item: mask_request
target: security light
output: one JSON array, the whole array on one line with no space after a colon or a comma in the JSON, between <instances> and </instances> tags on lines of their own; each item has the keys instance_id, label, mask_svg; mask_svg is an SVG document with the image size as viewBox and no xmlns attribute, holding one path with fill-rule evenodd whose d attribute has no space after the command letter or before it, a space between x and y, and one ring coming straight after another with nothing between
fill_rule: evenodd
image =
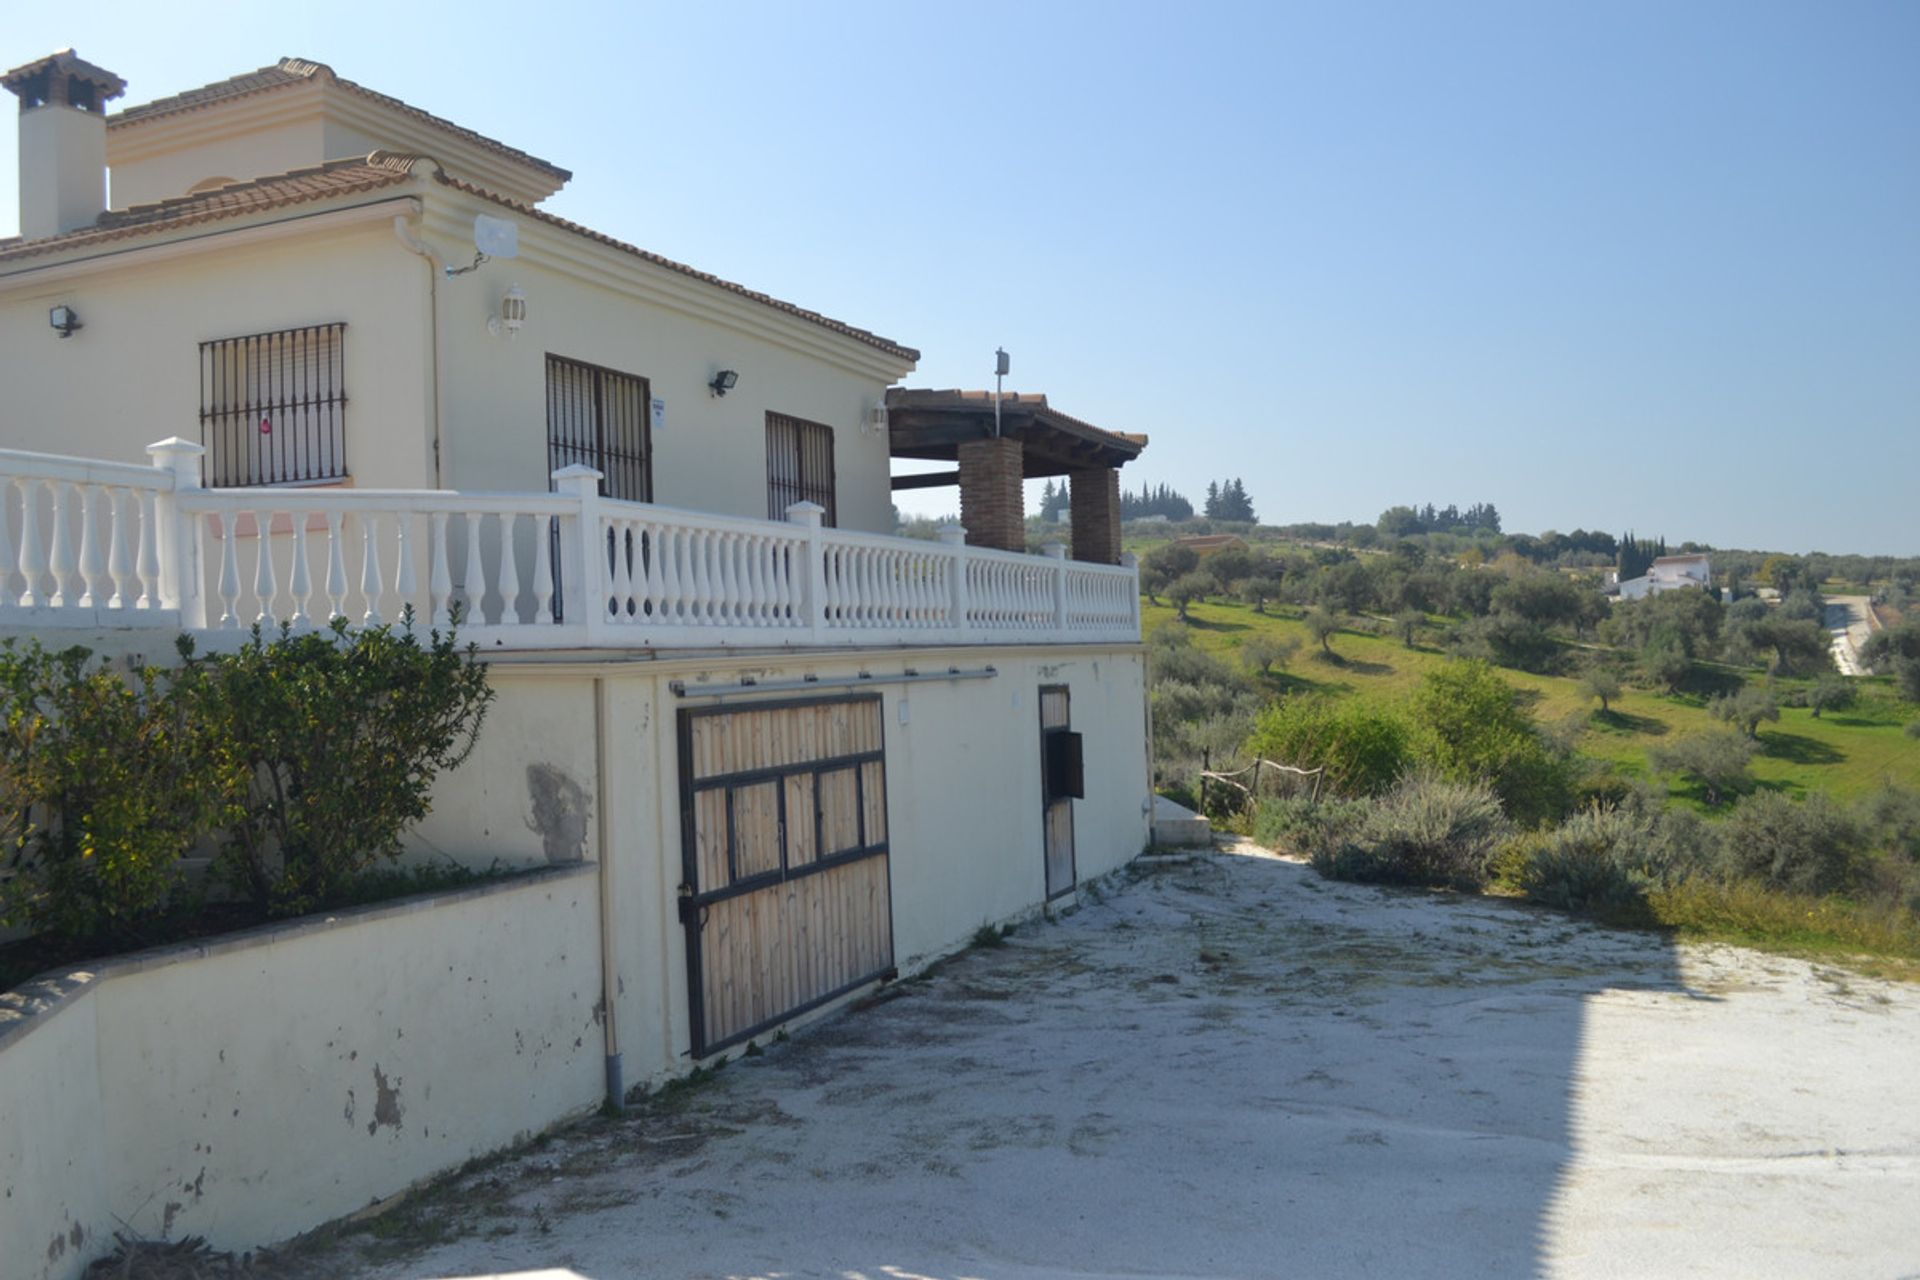
<instances>
[{"instance_id":1,"label":"security light","mask_svg":"<svg viewBox=\"0 0 1920 1280\"><path fill-rule=\"evenodd\" d=\"M712 394L717 397L723 396L737 384L738 376L737 372L730 369L723 369L715 374L709 385Z\"/></svg>"},{"instance_id":2,"label":"security light","mask_svg":"<svg viewBox=\"0 0 1920 1280\"><path fill-rule=\"evenodd\" d=\"M76 313L69 305L59 304L49 309L49 322L51 327L57 331L62 339L68 338L76 331L84 327Z\"/></svg>"}]
</instances>

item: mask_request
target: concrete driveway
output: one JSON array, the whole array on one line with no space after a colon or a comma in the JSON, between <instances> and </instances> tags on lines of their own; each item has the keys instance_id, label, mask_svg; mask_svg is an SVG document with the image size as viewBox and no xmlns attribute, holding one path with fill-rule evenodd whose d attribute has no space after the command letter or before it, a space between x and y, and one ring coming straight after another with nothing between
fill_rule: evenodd
<instances>
[{"instance_id":1,"label":"concrete driveway","mask_svg":"<svg viewBox=\"0 0 1920 1280\"><path fill-rule=\"evenodd\" d=\"M292 1258L296 1271L404 1279L539 1272L597 1280L693 1276L1020 1280L1041 1277L1916 1276L1920 1266L1920 991L1720 946L1681 950L1500 902L1344 886L1250 849L1130 872L1101 900L955 960L887 1000L830 1020L620 1120L603 1121L442 1186L333 1245Z\"/></svg>"}]
</instances>

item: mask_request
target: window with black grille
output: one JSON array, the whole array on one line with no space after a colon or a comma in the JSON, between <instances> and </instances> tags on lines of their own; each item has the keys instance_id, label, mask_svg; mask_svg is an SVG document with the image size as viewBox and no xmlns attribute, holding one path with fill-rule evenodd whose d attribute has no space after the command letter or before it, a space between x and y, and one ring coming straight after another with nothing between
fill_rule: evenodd
<instances>
[{"instance_id":1,"label":"window with black grille","mask_svg":"<svg viewBox=\"0 0 1920 1280\"><path fill-rule=\"evenodd\" d=\"M343 479L348 475L344 443L344 416L347 400L344 377L344 323L332 323L200 343L201 427L206 456L205 484L217 487L312 483Z\"/></svg>"},{"instance_id":2,"label":"window with black grille","mask_svg":"<svg viewBox=\"0 0 1920 1280\"><path fill-rule=\"evenodd\" d=\"M836 525L835 478L832 429L827 426L772 412L767 413L767 447L769 519L786 520L789 505L808 500L824 508L823 524Z\"/></svg>"},{"instance_id":3,"label":"window with black grille","mask_svg":"<svg viewBox=\"0 0 1920 1280\"><path fill-rule=\"evenodd\" d=\"M650 393L646 379L549 354L546 365L547 415L550 471L574 464L589 465L602 472L601 495L631 501L651 501Z\"/></svg>"}]
</instances>

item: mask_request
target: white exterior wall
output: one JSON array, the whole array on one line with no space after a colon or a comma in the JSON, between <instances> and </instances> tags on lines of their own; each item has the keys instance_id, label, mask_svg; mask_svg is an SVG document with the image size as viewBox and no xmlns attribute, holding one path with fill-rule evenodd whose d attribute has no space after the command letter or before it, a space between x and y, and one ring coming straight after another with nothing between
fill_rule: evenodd
<instances>
[{"instance_id":1,"label":"white exterior wall","mask_svg":"<svg viewBox=\"0 0 1920 1280\"><path fill-rule=\"evenodd\" d=\"M7 1117L0 1170L0 1280L67 1280L124 1229L152 1239L204 1234L216 1248L248 1248L303 1231L598 1104L603 1084L596 880L585 868L573 875L469 891L434 904L405 904L108 963L89 986L0 1041L0 1116Z\"/></svg>"},{"instance_id":2,"label":"white exterior wall","mask_svg":"<svg viewBox=\"0 0 1920 1280\"><path fill-rule=\"evenodd\" d=\"M441 285L446 371L443 378L451 487L466 490L544 490L549 485L544 360L549 353L647 379L652 397L666 401L665 429L653 432L653 500L663 505L756 518L769 516L764 417L769 410L828 425L834 432L838 524L845 529L891 531L890 445L885 435L860 430L869 410L880 405L900 363L873 349L832 360L832 349L853 341L667 270L523 219L518 259L495 262ZM470 261L472 214L502 215L501 208L474 201L431 218L432 240L454 262ZM518 337L492 337L486 327L507 287L517 284L527 297L527 322ZM610 263L659 278L645 287L692 291L686 310L636 296L639 287L609 269ZM763 327L753 332L697 312L697 304L715 304ZM722 398L707 385L722 368L738 372L738 385Z\"/></svg>"},{"instance_id":3,"label":"white exterior wall","mask_svg":"<svg viewBox=\"0 0 1920 1280\"><path fill-rule=\"evenodd\" d=\"M277 121L261 123L248 128L212 129L201 112L190 122L187 117L146 122L134 128L109 129L106 154L111 163L109 183L111 207L118 209L185 195L196 185L216 176L241 181L318 164L327 158L323 121L311 106L303 112L285 111ZM166 148L160 140L197 126L205 130L190 148ZM283 100L302 90L279 90L280 106L292 106Z\"/></svg>"},{"instance_id":4,"label":"white exterior wall","mask_svg":"<svg viewBox=\"0 0 1920 1280\"><path fill-rule=\"evenodd\" d=\"M147 444L172 435L200 441L200 342L345 320L346 456L353 483L360 487L432 488L427 367L429 336L425 263L399 246L391 218L406 202L389 201L345 226L218 251L136 256L110 272L61 268L0 276L0 384L6 388L0 446L145 464ZM64 340L48 327L47 309L61 302L73 307L86 327Z\"/></svg>"},{"instance_id":5,"label":"white exterior wall","mask_svg":"<svg viewBox=\"0 0 1920 1280\"><path fill-rule=\"evenodd\" d=\"M510 867L596 856L600 831L593 736L594 679L601 679L608 765L607 870L614 907L621 1049L629 1082L660 1081L690 1070L685 941L676 903L682 868L677 761L678 709L711 701L674 696L671 681L735 685L743 674L762 682L804 678L994 667L999 674L981 680L877 684L884 715L895 957L906 974L966 944L977 927L1035 910L1045 898L1038 691L1042 684L1069 685L1073 729L1084 734L1086 798L1074 802L1076 869L1081 883L1105 875L1138 854L1148 841L1143 654L1133 646L948 649L797 657L692 658L594 664L495 661L490 671L499 695L474 757L436 788L434 811L415 836L414 853ZM833 697L841 689L763 694L766 698Z\"/></svg>"}]
</instances>

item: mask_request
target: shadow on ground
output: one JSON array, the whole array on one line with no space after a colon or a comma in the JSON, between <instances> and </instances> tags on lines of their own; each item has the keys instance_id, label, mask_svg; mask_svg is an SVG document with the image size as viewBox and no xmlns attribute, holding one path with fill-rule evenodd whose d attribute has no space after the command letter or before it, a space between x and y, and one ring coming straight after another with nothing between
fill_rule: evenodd
<instances>
[{"instance_id":1,"label":"shadow on ground","mask_svg":"<svg viewBox=\"0 0 1920 1280\"><path fill-rule=\"evenodd\" d=\"M651 1276L968 1278L1846 1274L1889 1255L1849 1214L1898 1232L1920 1143L1920 1113L1905 1101L1875 1106L1836 1086L1834 1062L1859 1060L1865 1096L1920 1047L1920 1000L1868 993L1808 966L1721 948L1682 977L1676 953L1651 936L1603 931L1499 901L1338 885L1271 856L1214 856L1144 869L1059 923L1026 926L1002 947L977 950L694 1086L442 1187L424 1201L429 1239L405 1249L403 1218L371 1255L357 1239L295 1259L318 1273L404 1278L484 1275L563 1267L588 1280ZM1853 1126L1863 1147L1896 1145L1890 1181L1841 1175ZM1901 1036L1889 1039L1880 1000L1899 1005ZM1776 1052L1790 1026L1795 1055ZM1747 1097L1764 1086L1785 1102Z\"/></svg>"}]
</instances>

